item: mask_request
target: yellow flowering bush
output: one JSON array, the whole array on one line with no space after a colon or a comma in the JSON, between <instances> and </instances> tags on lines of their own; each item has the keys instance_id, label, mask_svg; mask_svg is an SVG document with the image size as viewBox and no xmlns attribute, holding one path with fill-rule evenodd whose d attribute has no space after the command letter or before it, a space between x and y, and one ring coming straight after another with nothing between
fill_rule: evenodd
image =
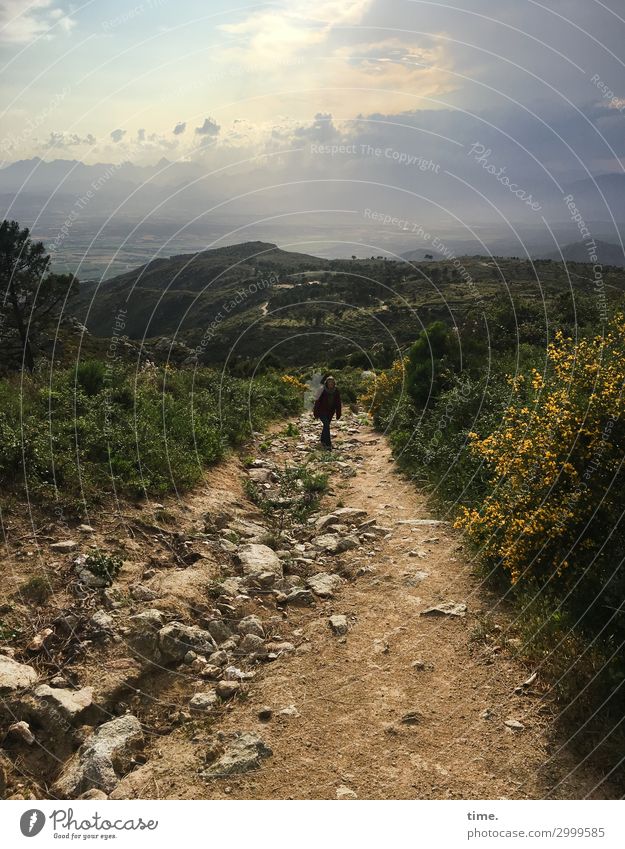
<instances>
[{"instance_id":1,"label":"yellow flowering bush","mask_svg":"<svg viewBox=\"0 0 625 849\"><path fill-rule=\"evenodd\" d=\"M402 393L405 381L407 358L401 358L394 361L390 368L368 378L358 399L360 403L373 417L376 426L380 424L381 417L388 411L390 406L396 405Z\"/></svg>"},{"instance_id":2,"label":"yellow flowering bush","mask_svg":"<svg viewBox=\"0 0 625 849\"><path fill-rule=\"evenodd\" d=\"M573 565L578 570L591 566L597 576L603 574L612 544L620 534L619 525L622 502L622 465L625 455L622 420L625 409L625 318L619 314L609 325L604 335L575 342L559 333L548 347L548 365L545 376L533 369L527 380L512 380L513 400L507 409L500 427L483 439L471 433L472 449L486 465L492 487L479 509L464 508L456 522L480 548L488 563L506 569L514 582L533 577L559 577Z\"/></svg>"},{"instance_id":3,"label":"yellow flowering bush","mask_svg":"<svg viewBox=\"0 0 625 849\"><path fill-rule=\"evenodd\" d=\"M294 390L298 392L303 392L307 390L308 386L295 376L289 374L281 375L281 381L289 388Z\"/></svg>"}]
</instances>

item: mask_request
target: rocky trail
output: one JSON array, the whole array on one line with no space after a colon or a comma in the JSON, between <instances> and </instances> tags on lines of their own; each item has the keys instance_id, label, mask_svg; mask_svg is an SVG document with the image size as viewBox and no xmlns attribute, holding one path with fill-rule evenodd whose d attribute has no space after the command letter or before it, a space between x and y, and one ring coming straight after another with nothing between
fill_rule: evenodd
<instances>
[{"instance_id":1,"label":"rocky trail","mask_svg":"<svg viewBox=\"0 0 625 849\"><path fill-rule=\"evenodd\" d=\"M545 682L521 661L511 616L500 601L480 585L456 531L431 517L416 488L396 473L387 442L362 418L351 414L334 426L336 451L318 452L318 424L308 416L256 439L247 463L234 457L207 474L205 485L191 496L161 504L124 505L60 536L57 527L44 526L29 536L6 525L8 580L4 581L0 610L17 624L21 639L0 636L0 791L5 798L241 798L254 799L563 798L606 797L606 789L553 732L557 711ZM35 583L43 562L51 592L43 602L27 604L15 586ZM120 552L123 562L113 582L93 564L94 550ZM327 473L330 488L316 504L314 474ZM304 463L309 474L292 475L288 469ZM295 522L288 521L294 505L302 507Z\"/></svg>"}]
</instances>

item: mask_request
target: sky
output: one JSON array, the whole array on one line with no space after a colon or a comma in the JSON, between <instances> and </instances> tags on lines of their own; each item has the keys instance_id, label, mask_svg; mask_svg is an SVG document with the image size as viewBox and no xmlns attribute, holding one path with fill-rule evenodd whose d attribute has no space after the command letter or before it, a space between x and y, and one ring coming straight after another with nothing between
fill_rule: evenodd
<instances>
[{"instance_id":1,"label":"sky","mask_svg":"<svg viewBox=\"0 0 625 849\"><path fill-rule=\"evenodd\" d=\"M457 0L457 5L405 0L294 0L266 4L160 0L67 3L62 0L8 0L0 4L0 47L2 55L2 151L5 162L32 156L77 158L86 161L154 163L160 157L230 159L233 152L249 155L287 150L303 141L342 136L346 141L360 135L359 118L396 121L406 115L411 125L421 113L426 131L441 127L452 134L475 113L525 145L534 131L541 134L539 156L549 166L575 170L575 156L558 165L564 147L557 136L566 134L591 170L616 170L625 151L610 148L622 134L625 105L625 67L622 58L625 10L621 2L602 3L597 0ZM553 132L546 132L540 121L547 121Z\"/></svg>"},{"instance_id":2,"label":"sky","mask_svg":"<svg viewBox=\"0 0 625 849\"><path fill-rule=\"evenodd\" d=\"M560 199L572 182L623 173L625 161L625 9L622 0L457 0L451 4L420 0L280 0L270 3L239 3L222 0L94 0L84 3L62 0L0 1L0 161L4 164L30 158L79 160L84 163L185 164L212 174L217 197L272 185L271 199L249 201L269 213L284 210L304 191L311 205L383 210L390 187L392 211L400 218L412 212L404 193L421 194L452 218L454 202L464 211L475 199L531 221Z\"/></svg>"}]
</instances>

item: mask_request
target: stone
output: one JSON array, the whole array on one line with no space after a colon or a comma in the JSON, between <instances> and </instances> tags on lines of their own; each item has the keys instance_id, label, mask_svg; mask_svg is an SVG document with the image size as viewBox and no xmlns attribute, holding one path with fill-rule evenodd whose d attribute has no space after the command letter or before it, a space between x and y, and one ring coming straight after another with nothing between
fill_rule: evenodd
<instances>
[{"instance_id":1,"label":"stone","mask_svg":"<svg viewBox=\"0 0 625 849\"><path fill-rule=\"evenodd\" d=\"M100 609L95 612L91 619L91 624L99 630L109 632L113 630L114 622L113 618L104 610Z\"/></svg>"},{"instance_id":2,"label":"stone","mask_svg":"<svg viewBox=\"0 0 625 849\"><path fill-rule=\"evenodd\" d=\"M50 548L52 551L61 553L70 552L78 548L79 542L72 540L64 540L66 541L61 541L51 544Z\"/></svg>"},{"instance_id":3,"label":"stone","mask_svg":"<svg viewBox=\"0 0 625 849\"><path fill-rule=\"evenodd\" d=\"M231 541L227 539L222 539L219 543L220 548L225 552L229 554L235 554L237 551L237 545Z\"/></svg>"},{"instance_id":4,"label":"stone","mask_svg":"<svg viewBox=\"0 0 625 849\"><path fill-rule=\"evenodd\" d=\"M109 795L120 779L133 768L135 754L143 748L144 740L140 722L135 716L128 714L106 722L95 730L66 764L52 788L53 795L62 798L74 798L84 792L96 788Z\"/></svg>"},{"instance_id":5,"label":"stone","mask_svg":"<svg viewBox=\"0 0 625 849\"><path fill-rule=\"evenodd\" d=\"M261 737L253 733L237 733L227 742L223 754L209 767L201 773L204 778L218 778L239 774L258 769L261 765L262 759L269 757L273 754L272 750L265 744Z\"/></svg>"},{"instance_id":6,"label":"stone","mask_svg":"<svg viewBox=\"0 0 625 849\"><path fill-rule=\"evenodd\" d=\"M4 655L0 655L0 696L4 696L33 685L38 680L38 673L30 666L18 662Z\"/></svg>"},{"instance_id":7,"label":"stone","mask_svg":"<svg viewBox=\"0 0 625 849\"><path fill-rule=\"evenodd\" d=\"M248 475L250 480L256 483L268 483L272 481L272 473L270 469L264 468L252 468L248 470Z\"/></svg>"},{"instance_id":8,"label":"stone","mask_svg":"<svg viewBox=\"0 0 625 849\"><path fill-rule=\"evenodd\" d=\"M267 546L257 543L249 543L238 548L238 558L241 564L245 576L253 576L268 572L272 573L281 578L283 574L280 560L274 551Z\"/></svg>"},{"instance_id":9,"label":"stone","mask_svg":"<svg viewBox=\"0 0 625 849\"><path fill-rule=\"evenodd\" d=\"M245 672L234 666L227 666L223 672L223 680L230 681L239 681L251 680L254 676L255 672Z\"/></svg>"},{"instance_id":10,"label":"stone","mask_svg":"<svg viewBox=\"0 0 625 849\"><path fill-rule=\"evenodd\" d=\"M423 715L419 711L416 710L405 713L402 717L400 721L404 724L409 725L415 725L419 724L423 719Z\"/></svg>"},{"instance_id":11,"label":"stone","mask_svg":"<svg viewBox=\"0 0 625 849\"><path fill-rule=\"evenodd\" d=\"M340 508L333 511L334 516L338 517L339 521L350 524L362 521L367 518L367 511L358 508L346 507Z\"/></svg>"},{"instance_id":12,"label":"stone","mask_svg":"<svg viewBox=\"0 0 625 849\"><path fill-rule=\"evenodd\" d=\"M336 791L336 800L342 800L357 799L358 797L356 793L352 789L345 785L340 785Z\"/></svg>"},{"instance_id":13,"label":"stone","mask_svg":"<svg viewBox=\"0 0 625 849\"><path fill-rule=\"evenodd\" d=\"M271 708L267 706L262 706L257 713L257 715L259 720L265 722L270 721L273 715L273 712Z\"/></svg>"},{"instance_id":14,"label":"stone","mask_svg":"<svg viewBox=\"0 0 625 849\"><path fill-rule=\"evenodd\" d=\"M313 543L316 548L325 551L330 554L338 554L355 548L359 542L357 538L349 535L343 536L333 533L331 534L324 534L314 539Z\"/></svg>"},{"instance_id":15,"label":"stone","mask_svg":"<svg viewBox=\"0 0 625 849\"><path fill-rule=\"evenodd\" d=\"M210 664L206 664L199 672L201 678L211 680L216 680L222 675L222 671L221 667Z\"/></svg>"},{"instance_id":16,"label":"stone","mask_svg":"<svg viewBox=\"0 0 625 849\"><path fill-rule=\"evenodd\" d=\"M280 655L286 653L290 653L295 651L295 646L292 642L283 641L281 642L275 642L267 643L265 646L272 660Z\"/></svg>"},{"instance_id":17,"label":"stone","mask_svg":"<svg viewBox=\"0 0 625 849\"><path fill-rule=\"evenodd\" d=\"M467 605L464 603L457 603L449 601L451 602L443 602L437 605L431 607L421 612L421 616L446 616L463 617L466 615Z\"/></svg>"},{"instance_id":18,"label":"stone","mask_svg":"<svg viewBox=\"0 0 625 849\"><path fill-rule=\"evenodd\" d=\"M206 629L211 635L217 645L221 644L231 637L233 632L227 623L220 619L215 618L206 622Z\"/></svg>"},{"instance_id":19,"label":"stone","mask_svg":"<svg viewBox=\"0 0 625 849\"><path fill-rule=\"evenodd\" d=\"M151 588L142 584L137 584L130 588L130 594L134 600L147 602L155 600L159 594Z\"/></svg>"},{"instance_id":20,"label":"stone","mask_svg":"<svg viewBox=\"0 0 625 849\"><path fill-rule=\"evenodd\" d=\"M234 697L240 692L241 684L237 681L222 680L217 683L216 689L216 693L219 698L223 700L227 700Z\"/></svg>"},{"instance_id":21,"label":"stone","mask_svg":"<svg viewBox=\"0 0 625 849\"><path fill-rule=\"evenodd\" d=\"M336 614L329 617L329 624L334 634L338 636L343 636L347 634L349 627L347 619L345 615Z\"/></svg>"},{"instance_id":22,"label":"stone","mask_svg":"<svg viewBox=\"0 0 625 849\"><path fill-rule=\"evenodd\" d=\"M142 659L150 661L159 661L161 656L159 645L159 632L163 627L164 617L161 611L152 608L130 617L128 621L128 629L126 633L126 639L132 650Z\"/></svg>"},{"instance_id":23,"label":"stone","mask_svg":"<svg viewBox=\"0 0 625 849\"><path fill-rule=\"evenodd\" d=\"M284 708L279 711L279 715L288 717L292 717L296 718L300 716L300 714L295 705L291 704Z\"/></svg>"},{"instance_id":24,"label":"stone","mask_svg":"<svg viewBox=\"0 0 625 849\"><path fill-rule=\"evenodd\" d=\"M6 733L7 739L10 742L14 740L24 743L27 745L32 745L35 741L35 737L31 731L29 724L25 721L21 720L10 725Z\"/></svg>"},{"instance_id":25,"label":"stone","mask_svg":"<svg viewBox=\"0 0 625 849\"><path fill-rule=\"evenodd\" d=\"M246 634L239 646L239 650L249 654L266 654L266 651L263 638L260 637L255 634Z\"/></svg>"},{"instance_id":26,"label":"stone","mask_svg":"<svg viewBox=\"0 0 625 849\"><path fill-rule=\"evenodd\" d=\"M339 575L324 573L318 573L307 579L306 584L316 595L322 598L329 598L333 596L335 591L340 587L343 581Z\"/></svg>"},{"instance_id":27,"label":"stone","mask_svg":"<svg viewBox=\"0 0 625 849\"><path fill-rule=\"evenodd\" d=\"M94 788L86 791L78 796L77 798L81 800L89 800L93 801L108 800L108 795L102 791Z\"/></svg>"},{"instance_id":28,"label":"stone","mask_svg":"<svg viewBox=\"0 0 625 849\"><path fill-rule=\"evenodd\" d=\"M42 721L47 721L50 711L57 711L61 717L72 723L76 722L81 716L93 703L93 687L84 687L76 691L67 689L53 688L46 684L41 684L33 692L34 699L40 703L40 707L34 711Z\"/></svg>"},{"instance_id":29,"label":"stone","mask_svg":"<svg viewBox=\"0 0 625 849\"><path fill-rule=\"evenodd\" d=\"M505 721L505 726L515 731L524 731L525 727L522 722L512 718Z\"/></svg>"},{"instance_id":30,"label":"stone","mask_svg":"<svg viewBox=\"0 0 625 849\"><path fill-rule=\"evenodd\" d=\"M228 662L228 656L227 652L223 650L220 650L209 655L208 659L208 663L220 667L226 665Z\"/></svg>"},{"instance_id":31,"label":"stone","mask_svg":"<svg viewBox=\"0 0 625 849\"><path fill-rule=\"evenodd\" d=\"M251 634L264 638L265 634L262 622L258 616L250 615L240 620L237 629L239 633L243 636Z\"/></svg>"},{"instance_id":32,"label":"stone","mask_svg":"<svg viewBox=\"0 0 625 849\"><path fill-rule=\"evenodd\" d=\"M311 606L314 602L314 598L310 590L296 588L286 595L285 603L295 606Z\"/></svg>"},{"instance_id":33,"label":"stone","mask_svg":"<svg viewBox=\"0 0 625 849\"><path fill-rule=\"evenodd\" d=\"M197 654L210 655L216 647L215 643L210 633L196 626L190 626L174 621L163 627L158 634L158 646L165 662L181 662L189 650L194 650Z\"/></svg>"},{"instance_id":34,"label":"stone","mask_svg":"<svg viewBox=\"0 0 625 849\"><path fill-rule=\"evenodd\" d=\"M218 702L218 698L217 693L213 690L199 693L194 694L189 703L189 707L192 712L199 713L206 713L211 711Z\"/></svg>"}]
</instances>

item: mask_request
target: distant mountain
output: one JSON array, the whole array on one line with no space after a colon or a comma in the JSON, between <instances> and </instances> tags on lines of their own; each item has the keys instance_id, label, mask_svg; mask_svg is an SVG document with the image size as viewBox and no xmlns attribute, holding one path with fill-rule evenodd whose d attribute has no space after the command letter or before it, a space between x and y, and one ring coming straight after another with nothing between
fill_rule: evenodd
<instances>
[{"instance_id":1,"label":"distant mountain","mask_svg":"<svg viewBox=\"0 0 625 849\"><path fill-rule=\"evenodd\" d=\"M607 222L613 217L617 223L625 221L625 174L609 173L577 181L564 186L564 195L572 195L577 208L586 222L595 221Z\"/></svg>"},{"instance_id":2,"label":"distant mountain","mask_svg":"<svg viewBox=\"0 0 625 849\"><path fill-rule=\"evenodd\" d=\"M276 276L322 268L328 262L317 257L281 250L274 243L248 242L242 244L155 260L130 272L118 276L102 284L92 283L83 284L79 297L72 305L72 313L96 335L106 337L112 334L116 316L123 310L124 324L123 332L133 338L154 337L167 334L198 338L213 325L216 333L226 326L234 313L239 317L268 299L268 292Z\"/></svg>"},{"instance_id":3,"label":"distant mountain","mask_svg":"<svg viewBox=\"0 0 625 849\"><path fill-rule=\"evenodd\" d=\"M590 262L587 244L586 242L576 242L565 245L561 249L562 255L557 251L546 254L539 258L557 261L561 261L562 257L567 262L571 262L586 263ZM596 239L595 243L598 260L603 266L614 266L625 267L625 255L622 248L618 245Z\"/></svg>"}]
</instances>

